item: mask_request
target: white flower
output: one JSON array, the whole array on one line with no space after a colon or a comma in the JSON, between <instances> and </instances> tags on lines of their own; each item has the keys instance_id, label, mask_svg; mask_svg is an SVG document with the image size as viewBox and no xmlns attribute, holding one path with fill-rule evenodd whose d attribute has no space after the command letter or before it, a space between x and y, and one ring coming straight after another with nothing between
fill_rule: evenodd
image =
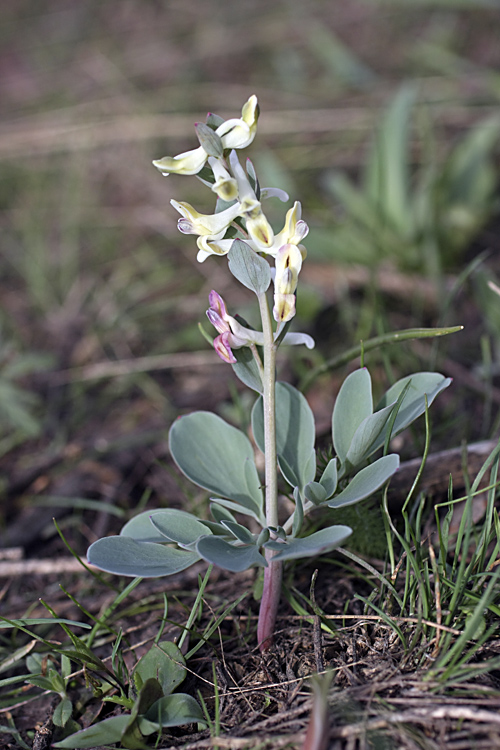
<instances>
[{"instance_id":1,"label":"white flower","mask_svg":"<svg viewBox=\"0 0 500 750\"><path fill-rule=\"evenodd\" d=\"M178 202L171 199L171 205L184 217L178 220L178 230L185 234L194 234L216 239L221 239L232 222L240 214L239 204L236 203L225 210L214 214L201 214L190 204L186 202Z\"/></svg>"},{"instance_id":2,"label":"white flower","mask_svg":"<svg viewBox=\"0 0 500 750\"><path fill-rule=\"evenodd\" d=\"M229 156L231 168L238 185L238 195L240 203L240 216L245 219L247 231L257 250L264 252L268 252L268 248L273 245L274 235L272 228L269 223L262 210L260 201L258 200L246 174L239 161L235 150L232 150Z\"/></svg>"},{"instance_id":3,"label":"white flower","mask_svg":"<svg viewBox=\"0 0 500 750\"><path fill-rule=\"evenodd\" d=\"M252 95L242 108L242 117L231 119L222 123L214 132L222 139L222 145L224 149L231 149L244 148L251 144L256 133L259 110L256 96ZM196 149L182 153L173 157L166 157L153 161L153 165L165 175L172 173L187 175L199 174L209 157L202 145Z\"/></svg>"},{"instance_id":4,"label":"white flower","mask_svg":"<svg viewBox=\"0 0 500 750\"><path fill-rule=\"evenodd\" d=\"M272 244L265 249L259 247L257 243L253 243L251 239L248 243L254 250L264 252L275 257L282 246L290 244L296 245L300 250L303 259L305 259L307 252L304 246L299 244L308 233L309 229L307 224L301 218L301 206L300 202L296 201L293 207L287 211L284 227L279 233L275 235Z\"/></svg>"},{"instance_id":5,"label":"white flower","mask_svg":"<svg viewBox=\"0 0 500 750\"><path fill-rule=\"evenodd\" d=\"M290 244L286 244L281 247L276 256L275 267L274 285L275 289L273 314L276 321L281 322L286 322L292 319L295 314L295 292L298 280L298 275L301 269L302 263L302 255L300 250L296 245Z\"/></svg>"},{"instance_id":6,"label":"white flower","mask_svg":"<svg viewBox=\"0 0 500 750\"><path fill-rule=\"evenodd\" d=\"M214 157L209 157L208 162L212 169L215 179L215 183L211 186L211 190L216 193L219 198L224 201L229 202L236 200L238 197L238 187L237 182L230 174L220 161Z\"/></svg>"}]
</instances>

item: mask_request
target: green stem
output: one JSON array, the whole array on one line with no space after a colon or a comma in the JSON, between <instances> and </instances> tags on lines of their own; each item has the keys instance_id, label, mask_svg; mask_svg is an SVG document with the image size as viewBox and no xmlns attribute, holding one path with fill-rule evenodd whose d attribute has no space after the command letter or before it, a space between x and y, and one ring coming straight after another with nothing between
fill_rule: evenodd
<instances>
[{"instance_id":1,"label":"green stem","mask_svg":"<svg viewBox=\"0 0 500 750\"><path fill-rule=\"evenodd\" d=\"M265 467L265 501L267 526L278 526L277 489L277 463L276 440L275 397L275 383L276 349L272 322L266 296L263 292L258 297L263 329L264 343L263 399L264 419Z\"/></svg>"},{"instance_id":2,"label":"green stem","mask_svg":"<svg viewBox=\"0 0 500 750\"><path fill-rule=\"evenodd\" d=\"M435 337L446 335L463 330L463 326L454 326L456 327L438 328L426 328L406 329L379 335L351 348L342 354L328 360L307 373L298 386L299 390L304 391L308 389L317 377L325 373L330 370L343 366L359 356L362 352L367 353L367 352L385 345L415 339Z\"/></svg>"},{"instance_id":3,"label":"green stem","mask_svg":"<svg viewBox=\"0 0 500 750\"><path fill-rule=\"evenodd\" d=\"M257 347L253 342L249 347L253 355L253 356L258 368L262 382L264 381L264 369L258 352Z\"/></svg>"},{"instance_id":4,"label":"green stem","mask_svg":"<svg viewBox=\"0 0 500 750\"><path fill-rule=\"evenodd\" d=\"M278 490L276 434L275 397L275 374L277 346L274 341L274 334L270 312L265 292L258 295L264 340L263 350L264 354L263 393L265 459L265 505L267 526L278 527ZM272 644L281 591L282 569L282 562L273 562L274 551L266 550L266 559L268 564L264 572L264 586L259 615L258 630L258 638L260 651L266 651Z\"/></svg>"}]
</instances>

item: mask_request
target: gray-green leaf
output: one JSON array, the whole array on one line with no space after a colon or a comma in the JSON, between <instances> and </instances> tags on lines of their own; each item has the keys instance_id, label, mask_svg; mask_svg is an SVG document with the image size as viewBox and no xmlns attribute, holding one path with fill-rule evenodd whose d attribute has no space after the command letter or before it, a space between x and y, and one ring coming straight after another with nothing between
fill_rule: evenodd
<instances>
[{"instance_id":1,"label":"gray-green leaf","mask_svg":"<svg viewBox=\"0 0 500 750\"><path fill-rule=\"evenodd\" d=\"M159 533L164 537L163 541L168 540L186 546L194 543L200 536L211 533L206 525L191 514L186 512L175 509L161 509L150 514L150 522Z\"/></svg>"},{"instance_id":2,"label":"gray-green leaf","mask_svg":"<svg viewBox=\"0 0 500 750\"><path fill-rule=\"evenodd\" d=\"M281 550L273 558L273 560L288 560L314 556L319 555L332 550L341 545L346 538L351 535L352 531L350 527L343 525L337 525L322 529L304 538L295 538L287 537L286 543L281 546Z\"/></svg>"},{"instance_id":3,"label":"gray-green leaf","mask_svg":"<svg viewBox=\"0 0 500 750\"><path fill-rule=\"evenodd\" d=\"M137 541L165 543L166 539L183 544L189 544L196 540L201 534L209 533L207 526L187 512L175 509L159 509L151 511L146 511L139 514L126 523L120 532L120 536L131 537Z\"/></svg>"},{"instance_id":4,"label":"gray-green leaf","mask_svg":"<svg viewBox=\"0 0 500 750\"><path fill-rule=\"evenodd\" d=\"M350 446L357 429L365 419L373 413L372 387L370 375L366 367L355 371L347 377L341 387L334 405L332 417L332 438L335 451L341 463L345 463Z\"/></svg>"},{"instance_id":5,"label":"gray-green leaf","mask_svg":"<svg viewBox=\"0 0 500 750\"><path fill-rule=\"evenodd\" d=\"M334 498L326 503L329 507L333 508L353 504L371 495L377 490L395 473L399 466L399 456L396 454L390 454L380 458L372 464L366 467L357 473L350 482L348 486Z\"/></svg>"},{"instance_id":6,"label":"gray-green leaf","mask_svg":"<svg viewBox=\"0 0 500 750\"><path fill-rule=\"evenodd\" d=\"M263 390L262 380L259 369L251 350L249 347L244 347L232 351L238 362L231 365L236 376L248 387L261 394Z\"/></svg>"},{"instance_id":7,"label":"gray-green leaf","mask_svg":"<svg viewBox=\"0 0 500 750\"><path fill-rule=\"evenodd\" d=\"M246 287L258 295L267 291L271 281L271 272L269 264L266 260L253 251L248 244L241 240L235 239L228 254L228 262L229 270L236 279Z\"/></svg>"},{"instance_id":8,"label":"gray-green leaf","mask_svg":"<svg viewBox=\"0 0 500 750\"><path fill-rule=\"evenodd\" d=\"M430 406L438 394L451 384L452 380L439 373L429 372L419 372L401 379L388 390L377 407L377 411L385 408L396 401L409 382L409 387L400 405L392 430L391 438L399 433L425 412L427 396L427 405ZM387 425L378 440L373 444L371 453L384 445L386 439Z\"/></svg>"},{"instance_id":9,"label":"gray-green leaf","mask_svg":"<svg viewBox=\"0 0 500 750\"><path fill-rule=\"evenodd\" d=\"M359 465L374 451L374 447L389 419L395 404L390 405L366 417L358 427L352 439L346 458L346 464L356 468Z\"/></svg>"},{"instance_id":10,"label":"gray-green leaf","mask_svg":"<svg viewBox=\"0 0 500 750\"><path fill-rule=\"evenodd\" d=\"M200 144L209 156L219 158L223 156L224 149L223 147L221 138L214 130L204 123L197 123L195 126L195 130Z\"/></svg>"},{"instance_id":11,"label":"gray-green leaf","mask_svg":"<svg viewBox=\"0 0 500 750\"><path fill-rule=\"evenodd\" d=\"M213 413L201 411L190 414L175 421L170 430L169 437L170 451L180 470L193 482L199 486L233 501L242 506L259 521L263 523L263 497L257 470L255 466L252 446L245 434Z\"/></svg>"},{"instance_id":12,"label":"gray-green leaf","mask_svg":"<svg viewBox=\"0 0 500 750\"><path fill-rule=\"evenodd\" d=\"M309 482L304 488L304 495L307 500L315 505L321 504L323 502L327 499L329 495L327 494L326 490L322 484L317 482Z\"/></svg>"},{"instance_id":13,"label":"gray-green leaf","mask_svg":"<svg viewBox=\"0 0 500 750\"><path fill-rule=\"evenodd\" d=\"M287 481L293 486L302 487L314 479L315 471L314 443L315 439L315 425L313 413L306 399L302 393L288 383L277 382L276 387L276 433L277 451L282 471ZM260 450L264 452L264 431L263 398L258 398L252 411L252 428L255 440Z\"/></svg>"},{"instance_id":14,"label":"gray-green leaf","mask_svg":"<svg viewBox=\"0 0 500 750\"><path fill-rule=\"evenodd\" d=\"M244 544L254 544L255 540L251 532L245 527L238 523L234 521L230 521L222 520L221 525L229 531L233 537Z\"/></svg>"},{"instance_id":15,"label":"gray-green leaf","mask_svg":"<svg viewBox=\"0 0 500 750\"><path fill-rule=\"evenodd\" d=\"M207 561L225 569L235 572L240 572L247 569L253 565L262 566L266 565L265 559L260 553L255 545L241 546L234 545L217 536L206 537L200 539L197 544L197 549L200 555Z\"/></svg>"},{"instance_id":16,"label":"gray-green leaf","mask_svg":"<svg viewBox=\"0 0 500 750\"><path fill-rule=\"evenodd\" d=\"M337 460L338 459L334 458L329 461L319 481L319 482L325 490L326 494L326 498L332 497L336 490L338 481Z\"/></svg>"},{"instance_id":17,"label":"gray-green leaf","mask_svg":"<svg viewBox=\"0 0 500 750\"><path fill-rule=\"evenodd\" d=\"M89 563L105 571L120 575L135 577L158 577L170 575L182 571L199 560L200 556L194 552L181 550L149 542L138 542L130 537L120 536L112 536L98 540L90 546L87 554Z\"/></svg>"}]
</instances>

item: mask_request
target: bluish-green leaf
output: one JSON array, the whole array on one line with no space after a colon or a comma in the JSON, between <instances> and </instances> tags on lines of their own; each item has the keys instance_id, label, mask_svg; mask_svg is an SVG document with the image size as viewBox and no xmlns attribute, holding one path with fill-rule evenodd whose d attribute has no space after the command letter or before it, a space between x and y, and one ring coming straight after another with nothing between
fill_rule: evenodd
<instances>
[{"instance_id":1,"label":"bluish-green leaf","mask_svg":"<svg viewBox=\"0 0 500 750\"><path fill-rule=\"evenodd\" d=\"M372 414L365 418L356 431L352 439L346 458L346 463L352 467L356 467L364 461L374 450L374 446L382 433L389 419L395 404L390 405Z\"/></svg>"},{"instance_id":2,"label":"bluish-green leaf","mask_svg":"<svg viewBox=\"0 0 500 750\"><path fill-rule=\"evenodd\" d=\"M253 565L262 566L266 565L264 557L260 553L256 545L242 546L236 546L217 536L209 536L200 538L197 544L197 549L200 555L207 561L225 569L235 572L240 572L247 569Z\"/></svg>"},{"instance_id":3,"label":"bluish-green leaf","mask_svg":"<svg viewBox=\"0 0 500 750\"><path fill-rule=\"evenodd\" d=\"M286 479L294 486L302 487L314 479L315 471L315 461L313 456L315 437L315 426L313 413L304 395L288 383L277 382L276 387L276 434L277 450L281 467ZM252 411L252 429L257 444L264 453L264 429L263 398L258 398Z\"/></svg>"},{"instance_id":4,"label":"bluish-green leaf","mask_svg":"<svg viewBox=\"0 0 500 750\"><path fill-rule=\"evenodd\" d=\"M150 520L152 515L156 511L144 511L131 519L121 528L120 535L132 538L137 541L146 542L152 542L165 543L165 538L161 533L155 529Z\"/></svg>"},{"instance_id":5,"label":"bluish-green leaf","mask_svg":"<svg viewBox=\"0 0 500 750\"><path fill-rule=\"evenodd\" d=\"M59 742L53 743L53 747L58 748L94 748L120 742L123 733L126 729L129 722L129 716L123 714L109 718L67 737Z\"/></svg>"},{"instance_id":6,"label":"bluish-green leaf","mask_svg":"<svg viewBox=\"0 0 500 750\"><path fill-rule=\"evenodd\" d=\"M255 542L254 538L251 532L245 527L238 523L234 521L222 521L221 524L224 527L231 533L234 538L241 542L245 544L254 544Z\"/></svg>"},{"instance_id":7,"label":"bluish-green leaf","mask_svg":"<svg viewBox=\"0 0 500 750\"><path fill-rule=\"evenodd\" d=\"M173 692L184 679L186 675L185 662L184 658L177 645L170 641L162 641L159 643L154 643L146 654L139 660L134 668L133 673L137 687L140 688L148 679L153 678L157 679L163 691L163 695L168 695Z\"/></svg>"},{"instance_id":8,"label":"bluish-green leaf","mask_svg":"<svg viewBox=\"0 0 500 750\"><path fill-rule=\"evenodd\" d=\"M151 511L146 511L137 515L124 525L120 533L121 536L131 537L137 541L159 542L164 544L167 539L182 544L189 544L194 541L202 534L209 533L207 527L190 513L175 509L158 509Z\"/></svg>"},{"instance_id":9,"label":"bluish-green leaf","mask_svg":"<svg viewBox=\"0 0 500 750\"><path fill-rule=\"evenodd\" d=\"M195 130L200 144L209 156L212 156L216 158L222 158L224 150L221 137L211 128L204 123L195 123Z\"/></svg>"},{"instance_id":10,"label":"bluish-green leaf","mask_svg":"<svg viewBox=\"0 0 500 750\"><path fill-rule=\"evenodd\" d=\"M295 487L293 492L293 496L295 501L295 509L293 514L292 531L292 536L297 536L302 526L304 516L304 512L302 499L301 494L299 487Z\"/></svg>"},{"instance_id":11,"label":"bluish-green leaf","mask_svg":"<svg viewBox=\"0 0 500 750\"><path fill-rule=\"evenodd\" d=\"M130 537L120 536L112 536L98 540L89 547L88 554L88 562L105 571L120 575L135 577L158 577L170 575L180 572L198 561L201 557L195 552L181 550L159 544L147 542L138 542Z\"/></svg>"},{"instance_id":12,"label":"bluish-green leaf","mask_svg":"<svg viewBox=\"0 0 500 750\"><path fill-rule=\"evenodd\" d=\"M226 121L223 118L213 113L207 113L206 124L214 130L215 130Z\"/></svg>"},{"instance_id":13,"label":"bluish-green leaf","mask_svg":"<svg viewBox=\"0 0 500 750\"><path fill-rule=\"evenodd\" d=\"M213 517L216 522L220 524L223 520L236 522L236 520L232 513L226 508L217 503L213 502L210 505L210 510Z\"/></svg>"},{"instance_id":14,"label":"bluish-green leaf","mask_svg":"<svg viewBox=\"0 0 500 750\"><path fill-rule=\"evenodd\" d=\"M247 509L243 506L235 502L221 498L213 498L213 497L209 499L216 501L218 505L231 510L240 514L252 517L255 519L255 515L252 511ZM262 527L265 523L265 517L261 516L258 520Z\"/></svg>"},{"instance_id":15,"label":"bluish-green leaf","mask_svg":"<svg viewBox=\"0 0 500 750\"><path fill-rule=\"evenodd\" d=\"M332 416L332 438L335 451L341 463L344 464L355 433L362 422L373 413L372 387L370 375L366 367L355 371L348 376L342 384L335 403Z\"/></svg>"},{"instance_id":16,"label":"bluish-green leaf","mask_svg":"<svg viewBox=\"0 0 500 750\"><path fill-rule=\"evenodd\" d=\"M301 479L303 486L310 481L313 481L316 474L316 452L314 448L313 448L309 455L309 457L305 463L302 472Z\"/></svg>"},{"instance_id":17,"label":"bluish-green leaf","mask_svg":"<svg viewBox=\"0 0 500 750\"><path fill-rule=\"evenodd\" d=\"M319 481L320 484L322 485L326 492L326 498L332 497L336 490L338 481L337 460L338 459L334 458L329 461Z\"/></svg>"},{"instance_id":18,"label":"bluish-green leaf","mask_svg":"<svg viewBox=\"0 0 500 750\"><path fill-rule=\"evenodd\" d=\"M324 487L321 483L315 482L309 482L304 488L304 495L307 500L315 505L321 504L323 502L329 497Z\"/></svg>"},{"instance_id":19,"label":"bluish-green leaf","mask_svg":"<svg viewBox=\"0 0 500 750\"><path fill-rule=\"evenodd\" d=\"M190 695L181 693L177 693L160 699L148 710L144 716L144 720L153 722L164 728L178 726L197 722L206 723L204 715L197 701ZM139 728L142 729L141 722L139 718Z\"/></svg>"},{"instance_id":20,"label":"bluish-green leaf","mask_svg":"<svg viewBox=\"0 0 500 750\"><path fill-rule=\"evenodd\" d=\"M304 558L319 555L332 550L342 544L353 531L350 527L343 525L336 525L318 531L304 538L295 538L287 537L286 543L281 545L280 551L273 558L273 560L286 560Z\"/></svg>"},{"instance_id":21,"label":"bluish-green leaf","mask_svg":"<svg viewBox=\"0 0 500 750\"><path fill-rule=\"evenodd\" d=\"M192 481L199 486L237 503L244 507L259 521L263 521L263 497L257 470L255 466L252 446L245 434L213 413L201 411L190 414L175 421L170 430L169 439L170 451L180 470Z\"/></svg>"},{"instance_id":22,"label":"bluish-green leaf","mask_svg":"<svg viewBox=\"0 0 500 750\"><path fill-rule=\"evenodd\" d=\"M281 473L290 486L293 487L299 486L301 483L299 477L296 473L294 469L288 464L286 460L283 456L278 454L278 463Z\"/></svg>"},{"instance_id":23,"label":"bluish-green leaf","mask_svg":"<svg viewBox=\"0 0 500 750\"><path fill-rule=\"evenodd\" d=\"M163 509L150 513L151 523L162 536L167 540L186 546L194 543L200 536L211 533L206 525L191 514L186 512L175 509Z\"/></svg>"},{"instance_id":24,"label":"bluish-green leaf","mask_svg":"<svg viewBox=\"0 0 500 750\"><path fill-rule=\"evenodd\" d=\"M228 254L228 263L230 271L236 279L246 287L258 295L267 291L271 281L271 270L268 262L251 249L249 245L240 239L234 241Z\"/></svg>"},{"instance_id":25,"label":"bluish-green leaf","mask_svg":"<svg viewBox=\"0 0 500 750\"><path fill-rule=\"evenodd\" d=\"M214 521L204 520L203 523L211 530L213 534L226 536L227 530L221 523L221 521L226 520L236 523L236 519L230 511L218 503L211 503L210 508Z\"/></svg>"},{"instance_id":26,"label":"bluish-green leaf","mask_svg":"<svg viewBox=\"0 0 500 750\"><path fill-rule=\"evenodd\" d=\"M348 486L334 498L326 503L329 507L333 508L353 504L371 495L377 490L395 473L399 466L399 456L396 454L390 454L382 457L357 473L350 482Z\"/></svg>"},{"instance_id":27,"label":"bluish-green leaf","mask_svg":"<svg viewBox=\"0 0 500 750\"><path fill-rule=\"evenodd\" d=\"M426 395L428 406L430 406L438 394L451 384L452 380L438 373L430 372L419 372L401 379L388 390L378 405L377 410L383 409L395 402L408 383L411 383L401 403L392 430L392 437L399 433L425 412L426 404ZM386 438L387 426L373 446L372 452L383 446Z\"/></svg>"},{"instance_id":28,"label":"bluish-green leaf","mask_svg":"<svg viewBox=\"0 0 500 750\"><path fill-rule=\"evenodd\" d=\"M259 393L263 393L263 387L261 375L259 369L252 352L249 347L241 347L243 348L231 350L238 361L232 365L233 370L237 377L248 387Z\"/></svg>"}]
</instances>

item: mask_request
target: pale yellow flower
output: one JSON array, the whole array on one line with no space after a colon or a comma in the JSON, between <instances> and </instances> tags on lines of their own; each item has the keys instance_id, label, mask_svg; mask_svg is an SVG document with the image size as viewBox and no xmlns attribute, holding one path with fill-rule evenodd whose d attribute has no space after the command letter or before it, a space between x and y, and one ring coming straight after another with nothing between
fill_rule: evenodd
<instances>
[{"instance_id":1,"label":"pale yellow flower","mask_svg":"<svg viewBox=\"0 0 500 750\"><path fill-rule=\"evenodd\" d=\"M286 322L292 319L295 314L295 292L297 287L298 277L302 264L302 254L300 250L296 245L291 244L287 244L282 246L276 255L274 285L275 289L273 314L276 321L281 322Z\"/></svg>"},{"instance_id":2,"label":"pale yellow flower","mask_svg":"<svg viewBox=\"0 0 500 750\"><path fill-rule=\"evenodd\" d=\"M251 144L256 133L259 110L256 96L252 95L242 108L242 118L233 118L222 123L214 132L222 139L222 145L224 149L233 149L244 148ZM196 149L171 157L166 157L153 161L153 165L165 175L172 173L186 175L198 174L210 156L201 145Z\"/></svg>"},{"instance_id":3,"label":"pale yellow flower","mask_svg":"<svg viewBox=\"0 0 500 750\"><path fill-rule=\"evenodd\" d=\"M234 219L240 214L240 208L238 203L236 203L225 210L214 214L201 214L190 204L186 202L178 202L171 199L171 205L184 217L178 220L178 229L183 233L201 235L214 239L221 239Z\"/></svg>"}]
</instances>

